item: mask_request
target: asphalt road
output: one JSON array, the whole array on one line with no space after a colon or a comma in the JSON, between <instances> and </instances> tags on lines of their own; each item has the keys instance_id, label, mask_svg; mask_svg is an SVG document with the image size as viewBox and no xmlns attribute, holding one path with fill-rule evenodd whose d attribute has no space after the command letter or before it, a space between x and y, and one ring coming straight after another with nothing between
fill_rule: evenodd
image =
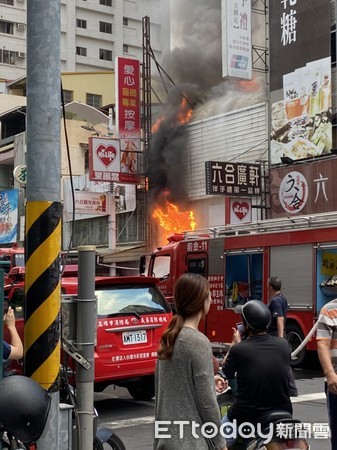
<instances>
[{"instance_id":1,"label":"asphalt road","mask_svg":"<svg viewBox=\"0 0 337 450\"><path fill-rule=\"evenodd\" d=\"M148 450L152 449L153 435L154 407L154 400L148 401L134 401L126 389L109 386L103 393L95 394L95 405L99 413L100 426L107 426L113 429L122 439L127 449ZM326 433L327 417L325 397L323 390L324 380L318 363L315 359L305 369L296 369L294 373L300 397L293 398L294 416L307 425L313 435L309 440L311 450L331 450L330 443Z\"/></svg>"}]
</instances>

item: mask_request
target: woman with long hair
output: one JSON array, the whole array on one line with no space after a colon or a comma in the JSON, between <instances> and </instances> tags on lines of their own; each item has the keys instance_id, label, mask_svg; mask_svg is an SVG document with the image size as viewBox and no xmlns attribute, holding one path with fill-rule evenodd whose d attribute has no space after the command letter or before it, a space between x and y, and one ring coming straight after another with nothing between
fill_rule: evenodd
<instances>
[{"instance_id":1,"label":"woman with long hair","mask_svg":"<svg viewBox=\"0 0 337 450\"><path fill-rule=\"evenodd\" d=\"M198 331L199 322L209 311L211 300L209 283L204 277L198 274L186 273L177 280L175 291L175 298L176 314L172 319L167 329L162 336L158 353L156 372L155 421L155 433L154 450L205 450L209 449L226 450L225 440L220 431L221 420L219 408L216 398L211 344L205 335Z\"/></svg>"}]
</instances>

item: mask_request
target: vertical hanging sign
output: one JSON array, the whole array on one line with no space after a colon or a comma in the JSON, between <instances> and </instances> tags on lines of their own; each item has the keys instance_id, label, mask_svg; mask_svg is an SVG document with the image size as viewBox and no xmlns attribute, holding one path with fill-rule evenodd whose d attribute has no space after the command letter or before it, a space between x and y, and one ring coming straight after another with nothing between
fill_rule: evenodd
<instances>
[{"instance_id":1,"label":"vertical hanging sign","mask_svg":"<svg viewBox=\"0 0 337 450\"><path fill-rule=\"evenodd\" d=\"M141 134L140 125L140 61L121 57L117 57L115 62L116 84L115 100L116 108L116 133L119 138L140 138Z\"/></svg>"},{"instance_id":2,"label":"vertical hanging sign","mask_svg":"<svg viewBox=\"0 0 337 450\"><path fill-rule=\"evenodd\" d=\"M222 16L221 24L222 28L222 69L223 77L227 77L238 78L248 80L252 80L252 26L251 22L252 4L251 0L241 0L240 2L236 0L222 0L221 4Z\"/></svg>"}]
</instances>

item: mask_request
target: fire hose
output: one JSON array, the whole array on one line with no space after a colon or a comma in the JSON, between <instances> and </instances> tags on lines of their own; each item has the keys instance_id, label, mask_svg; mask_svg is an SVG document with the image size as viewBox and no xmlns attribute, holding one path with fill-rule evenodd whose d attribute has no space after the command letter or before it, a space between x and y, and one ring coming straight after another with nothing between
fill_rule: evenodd
<instances>
[{"instance_id":1,"label":"fire hose","mask_svg":"<svg viewBox=\"0 0 337 450\"><path fill-rule=\"evenodd\" d=\"M299 346L291 353L291 359L295 359L296 357L305 346L310 339L316 331L316 330L318 326L318 321L316 321L316 322L308 334L303 340Z\"/></svg>"}]
</instances>

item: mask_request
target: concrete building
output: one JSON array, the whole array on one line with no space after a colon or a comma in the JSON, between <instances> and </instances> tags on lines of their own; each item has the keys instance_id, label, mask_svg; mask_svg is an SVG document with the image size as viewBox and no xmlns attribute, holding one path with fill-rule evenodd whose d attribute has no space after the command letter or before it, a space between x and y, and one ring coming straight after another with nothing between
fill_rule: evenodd
<instances>
[{"instance_id":1,"label":"concrete building","mask_svg":"<svg viewBox=\"0 0 337 450\"><path fill-rule=\"evenodd\" d=\"M143 39L142 18L146 16L150 18L151 25L150 29L152 46L156 57L160 60L162 54L169 50L170 42L170 0L61 0L61 72L73 72L113 70L115 57L120 56L134 58L142 60L142 43ZM14 80L26 75L26 68L27 4L28 0L0 0L1 9L0 26L1 45L0 54L0 80ZM0 92L4 85L0 83Z\"/></svg>"}]
</instances>

